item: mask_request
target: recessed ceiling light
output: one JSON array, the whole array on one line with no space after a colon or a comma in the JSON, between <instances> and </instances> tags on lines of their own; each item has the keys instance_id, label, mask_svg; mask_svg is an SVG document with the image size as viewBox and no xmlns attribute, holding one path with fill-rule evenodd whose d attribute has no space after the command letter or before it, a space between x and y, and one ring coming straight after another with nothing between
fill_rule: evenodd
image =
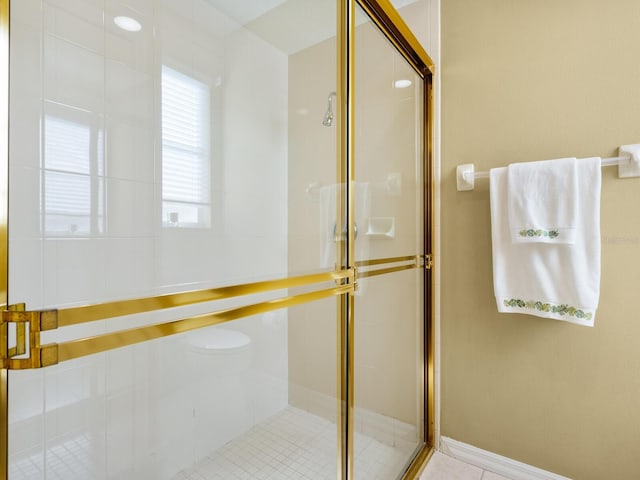
<instances>
[{"instance_id":1,"label":"recessed ceiling light","mask_svg":"<svg viewBox=\"0 0 640 480\"><path fill-rule=\"evenodd\" d=\"M126 31L132 32L136 32L142 30L142 25L136 20L130 17L126 16L118 16L114 18L114 23L120 28Z\"/></svg>"},{"instance_id":2,"label":"recessed ceiling light","mask_svg":"<svg viewBox=\"0 0 640 480\"><path fill-rule=\"evenodd\" d=\"M394 83L394 87L397 88L406 88L410 86L411 86L412 82L411 80L405 79L399 79L401 80L396 80Z\"/></svg>"}]
</instances>

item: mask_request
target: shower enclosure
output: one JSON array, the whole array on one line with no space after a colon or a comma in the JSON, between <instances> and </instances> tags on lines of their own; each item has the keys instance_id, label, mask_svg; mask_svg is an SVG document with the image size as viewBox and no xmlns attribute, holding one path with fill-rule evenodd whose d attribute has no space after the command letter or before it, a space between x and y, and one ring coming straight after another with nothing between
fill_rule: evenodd
<instances>
[{"instance_id":1,"label":"shower enclosure","mask_svg":"<svg viewBox=\"0 0 640 480\"><path fill-rule=\"evenodd\" d=\"M4 307L0 332L0 479L368 479L413 478L433 446L432 276L431 243L431 61L389 1L359 0L0 0L0 122L0 268ZM403 1L394 4L406 16L421 8L421 2Z\"/></svg>"}]
</instances>

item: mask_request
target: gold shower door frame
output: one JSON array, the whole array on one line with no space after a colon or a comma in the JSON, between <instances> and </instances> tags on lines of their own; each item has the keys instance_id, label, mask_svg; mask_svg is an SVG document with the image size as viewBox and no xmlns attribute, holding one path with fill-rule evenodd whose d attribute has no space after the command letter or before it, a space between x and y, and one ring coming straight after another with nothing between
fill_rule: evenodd
<instances>
[{"instance_id":1,"label":"gold shower door frame","mask_svg":"<svg viewBox=\"0 0 640 480\"><path fill-rule=\"evenodd\" d=\"M313 274L218 288L47 311L25 311L25 304L8 305L8 198L9 76L10 0L0 0L0 302L3 308L0 329L0 480L8 480L9 370L40 368L77 358L217 324L248 316L301 304L333 296L337 297L338 323L338 409L339 413L337 479L353 480L354 391L354 295L358 278L389 274L408 269L421 269L424 274L424 322L422 390L424 394L423 431L422 445L401 478L415 479L434 448L434 308L433 280L433 181L432 177L433 109L432 86L435 65L388 0L338 0L337 57L338 61L337 96L337 179L346 189L339 189L337 225L348 225L347 234L337 242L337 266L334 272ZM355 262L354 192L349 186L355 181L354 138L355 126L354 98L355 18L356 5L362 8L423 80L423 138L424 234L423 251L407 256ZM193 317L54 344L41 345L40 338L41 331L132 314L288 288L298 286L316 286L311 292L209 313ZM9 346L9 329L15 334L17 344ZM333 282L334 286L327 289L327 282Z\"/></svg>"},{"instance_id":2,"label":"gold shower door frame","mask_svg":"<svg viewBox=\"0 0 640 480\"><path fill-rule=\"evenodd\" d=\"M433 248L433 158L432 154L433 136L433 77L435 70L434 63L392 5L389 0L339 1L338 18L338 57L337 101L340 106L337 125L339 130L338 153L338 177L340 184L347 185L346 198L339 198L337 203L341 205L340 212L346 213L347 236L346 245L338 246L337 258L344 269L354 270L356 278L391 273L408 268L421 268L424 273L424 327L422 391L424 395L424 406L422 431L424 435L422 446L402 476L403 480L415 479L433 451L435 419L434 414L434 323ZM357 122L354 99L357 94L355 87L355 38L356 34L355 15L356 4L364 10L379 29L422 79L423 91L423 129L422 148L424 238L422 254L418 253L413 264L358 273L358 269L368 265L387 265L400 259L380 259L361 262L355 262L355 197L353 189L348 187L355 184L357 163L354 152L355 126ZM355 320L354 295L351 293L341 298L338 306L340 323L339 342L339 379L338 397L340 402L339 463L342 468L342 480L354 479L353 456L354 424L354 342L354 328Z\"/></svg>"}]
</instances>

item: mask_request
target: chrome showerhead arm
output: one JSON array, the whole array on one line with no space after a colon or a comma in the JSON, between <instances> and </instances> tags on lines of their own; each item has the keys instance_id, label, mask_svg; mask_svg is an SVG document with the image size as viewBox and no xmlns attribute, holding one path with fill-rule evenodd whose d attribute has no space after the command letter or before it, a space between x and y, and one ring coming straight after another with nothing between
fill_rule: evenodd
<instances>
[{"instance_id":1,"label":"chrome showerhead arm","mask_svg":"<svg viewBox=\"0 0 640 480\"><path fill-rule=\"evenodd\" d=\"M322 123L325 126L332 126L334 116L332 106L332 97L337 95L335 91L333 91L329 93L327 101L328 101L328 105L327 110L325 113Z\"/></svg>"}]
</instances>

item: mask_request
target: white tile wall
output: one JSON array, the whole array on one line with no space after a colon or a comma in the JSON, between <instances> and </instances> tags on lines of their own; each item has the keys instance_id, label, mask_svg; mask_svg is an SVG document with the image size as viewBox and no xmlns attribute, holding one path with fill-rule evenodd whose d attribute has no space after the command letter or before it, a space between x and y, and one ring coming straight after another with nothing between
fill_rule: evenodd
<instances>
[{"instance_id":1,"label":"white tile wall","mask_svg":"<svg viewBox=\"0 0 640 480\"><path fill-rule=\"evenodd\" d=\"M147 62L163 52L163 46L149 47L150 28L143 28L141 43L130 40L120 44L110 22L107 27L112 36L105 39L112 59L103 57L105 42L101 3L49 2L43 5L47 15L38 15L42 2L28 2L34 6L30 16L19 6L15 8L16 25L13 30L15 60L12 66L12 113L12 180L15 204L21 207L12 217L12 238L39 237L40 221L37 211L41 202L37 194L38 172L25 167L40 168L39 143L43 89L49 115L79 116L100 130L106 128L106 237L146 237L150 251L164 235L158 223L160 190L157 161L157 126L152 123L159 110L154 92L160 80L151 76ZM217 206L219 220L228 222L229 226L217 225L212 235L219 237L228 230L230 234L251 237L245 244L245 256L264 241L286 242L286 194L279 194L286 180L286 57L250 34L235 33L237 38L245 35L242 46L260 50L249 61L235 60L227 65L224 92L215 98L229 113L215 117L225 121L215 139L226 146L223 165L214 167L215 174L224 174L226 195L236 200L223 200ZM146 290L169 283L186 283L206 280L206 271L220 271L220 264L208 263L203 275L169 275L153 278L142 276L147 283L136 290ZM194 233L182 245L197 248L191 265L208 256L210 244L199 231ZM94 301L101 295L86 287L58 300L57 290L47 297L47 302ZM34 17L45 18L48 34L44 38L45 68L41 74L41 38ZM198 66L219 73L223 67L220 55L215 54L210 67ZM144 13L163 9L140 1L136 11ZM258 82L255 70L256 57L265 63ZM127 272L117 277L107 275L110 284L131 277ZM252 259L253 271L259 270L261 254ZM280 254L278 272L284 274L286 262ZM118 58L117 53L127 53L138 51L134 58ZM157 258L160 264L176 250L170 250ZM189 52L190 56L210 59L211 55ZM106 113L106 125L94 125ZM169 263L169 270L178 271L180 267ZM218 74L213 88L221 88ZM194 70L195 59L186 60ZM243 167L229 175L239 163ZM259 207L259 215L248 207ZM274 269L272 264L266 271L271 275ZM229 209L227 215L222 215L226 205Z\"/></svg>"},{"instance_id":2,"label":"white tile wall","mask_svg":"<svg viewBox=\"0 0 640 480\"><path fill-rule=\"evenodd\" d=\"M99 14L98 5L91 9L91 6L86 10L87 16L83 18L81 12L65 10L59 7L51 5L45 3L43 19L45 31L65 40L70 43L77 45L100 54L104 54L104 40L103 19Z\"/></svg>"},{"instance_id":3,"label":"white tile wall","mask_svg":"<svg viewBox=\"0 0 640 480\"><path fill-rule=\"evenodd\" d=\"M106 121L106 128L107 134L106 138L107 160L106 170L109 177L115 179L126 179L153 184L155 172L153 158L154 143L152 127L143 120L132 119L123 114L119 115L115 112L109 111ZM146 86L152 86L152 82L147 79ZM149 118L154 114L150 111ZM138 89L143 90L144 86Z\"/></svg>"},{"instance_id":4,"label":"white tile wall","mask_svg":"<svg viewBox=\"0 0 640 480\"><path fill-rule=\"evenodd\" d=\"M44 88L45 96L48 100L98 113L104 112L104 58L100 53L89 50L79 45L73 44L62 38L46 33L44 39Z\"/></svg>"},{"instance_id":5,"label":"white tile wall","mask_svg":"<svg viewBox=\"0 0 640 480\"><path fill-rule=\"evenodd\" d=\"M129 0L125 3L100 0L23 0L12 3L10 263L11 302L26 301L28 309L90 303L287 275L287 56L245 30L232 33L235 24L201 0L182 1L177 12L163 0ZM186 336L133 346L33 372L12 373L11 410L11 478L42 480L46 479L168 478L287 405L287 313L275 312L264 317L246 318L227 327L246 333L252 339L250 363L231 377L212 374L220 367L214 357L196 362L200 369L196 377ZM160 65L165 62L210 84L212 102L213 220L211 229L166 229L161 224ZM43 231L42 167L46 161L42 129L44 113L89 126L92 173L94 227L88 235L66 232L53 236ZM169 313L71 327L44 335L47 341L59 342L142 323L165 320L176 313ZM115 15L129 15L142 22L141 32L121 32L111 21Z\"/></svg>"},{"instance_id":6,"label":"white tile wall","mask_svg":"<svg viewBox=\"0 0 640 480\"><path fill-rule=\"evenodd\" d=\"M226 327L245 333L251 338L250 349L238 357L204 355L189 348L190 335L205 334L205 330L77 360L36 372L18 372L12 380L12 400L18 405L24 396L29 402L12 411L13 437L12 463L19 470L44 462L50 475L63 476L64 471L75 478L103 478L168 478L219 448L254 425L279 412L287 403L286 346L286 312L276 312L269 318L255 317L242 319ZM64 454L66 461L53 465L52 459ZM46 438L46 448L37 440ZM72 460L65 455L75 450ZM25 431L33 436L26 438Z\"/></svg>"},{"instance_id":7,"label":"white tile wall","mask_svg":"<svg viewBox=\"0 0 640 480\"><path fill-rule=\"evenodd\" d=\"M43 4L42 0L24 0L11 6L11 23L12 27L18 24L31 26L37 29L41 29L43 19L41 15L42 14Z\"/></svg>"}]
</instances>

